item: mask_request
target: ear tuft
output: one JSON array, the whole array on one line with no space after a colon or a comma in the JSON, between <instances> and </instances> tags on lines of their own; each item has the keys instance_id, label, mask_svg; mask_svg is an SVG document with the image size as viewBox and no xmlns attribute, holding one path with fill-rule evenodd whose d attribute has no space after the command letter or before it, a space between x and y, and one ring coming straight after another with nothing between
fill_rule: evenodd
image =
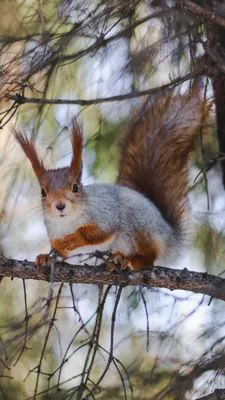
<instances>
[{"instance_id":1,"label":"ear tuft","mask_svg":"<svg viewBox=\"0 0 225 400\"><path fill-rule=\"evenodd\" d=\"M83 134L81 125L78 122L75 117L74 117L72 121L72 158L70 168L70 170L74 173L80 178L82 173L82 160L83 140Z\"/></svg>"},{"instance_id":2,"label":"ear tuft","mask_svg":"<svg viewBox=\"0 0 225 400\"><path fill-rule=\"evenodd\" d=\"M41 180L41 178L45 172L46 171L44 167L43 162L38 156L33 142L28 139L26 135L16 131L17 130L13 129L13 133L15 138L22 148L25 154L30 161L32 165L32 167L39 181Z\"/></svg>"}]
</instances>

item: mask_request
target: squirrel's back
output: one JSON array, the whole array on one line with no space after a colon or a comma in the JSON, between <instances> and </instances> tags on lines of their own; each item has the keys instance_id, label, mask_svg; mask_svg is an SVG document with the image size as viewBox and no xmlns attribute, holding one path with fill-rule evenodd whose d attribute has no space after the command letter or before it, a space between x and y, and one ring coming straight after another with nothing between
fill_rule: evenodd
<instances>
[{"instance_id":1,"label":"squirrel's back","mask_svg":"<svg viewBox=\"0 0 225 400\"><path fill-rule=\"evenodd\" d=\"M196 136L200 133L200 129L209 111L209 109L201 99L199 91L196 90L187 95L174 95L172 93L148 100L131 123L123 137L121 152L121 158L118 183L122 185L127 186L143 194L153 202L161 212L164 218L175 231L179 232L182 228L187 206L188 178L189 169L188 168L190 154L193 150Z\"/></svg>"}]
</instances>

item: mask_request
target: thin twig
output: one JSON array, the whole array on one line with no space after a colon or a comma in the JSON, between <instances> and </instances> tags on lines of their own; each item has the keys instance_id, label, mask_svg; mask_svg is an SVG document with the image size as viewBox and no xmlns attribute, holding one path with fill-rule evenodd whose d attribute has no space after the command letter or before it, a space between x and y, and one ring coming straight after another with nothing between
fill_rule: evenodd
<instances>
[{"instance_id":1,"label":"thin twig","mask_svg":"<svg viewBox=\"0 0 225 400\"><path fill-rule=\"evenodd\" d=\"M20 105L28 103L37 104L51 104L49 105L58 104L75 104L85 106L96 104L106 103L107 102L122 101L135 98L152 95L163 91L172 87L177 86L190 79L196 76L201 75L206 71L206 66L202 66L204 67L199 67L195 69L183 76L170 81L169 83L153 88L148 89L140 91L132 91L126 94L118 95L107 97L101 97L93 99L73 99L75 100L67 99L54 99L38 98L34 98L24 97L18 94L14 95L10 94L5 95L6 98L14 101Z\"/></svg>"},{"instance_id":2,"label":"thin twig","mask_svg":"<svg viewBox=\"0 0 225 400\"><path fill-rule=\"evenodd\" d=\"M28 322L29 318L27 302L26 284L26 282L24 278L23 280L23 285L24 297L25 315L24 322L25 320L25 329L24 336L23 345L20 352L18 357L15 363L14 362L14 367L17 364L21 357L25 349L27 348L26 345L28 333Z\"/></svg>"},{"instance_id":3,"label":"thin twig","mask_svg":"<svg viewBox=\"0 0 225 400\"><path fill-rule=\"evenodd\" d=\"M36 367L37 371L37 377L34 392L34 400L35 400L38 392L38 388L40 376L42 371L41 370L42 364L44 357L45 352L50 334L50 333L55 321L55 318L57 310L58 304L63 286L63 283L62 283L59 288L56 300L56 302L51 320L49 324L47 332L45 336L44 344L42 349L38 366Z\"/></svg>"},{"instance_id":4,"label":"thin twig","mask_svg":"<svg viewBox=\"0 0 225 400\"><path fill-rule=\"evenodd\" d=\"M108 360L103 372L102 373L95 385L95 388L93 389L92 389L91 393L94 393L96 388L97 388L98 388L100 383L101 383L105 376L107 372L108 371L113 359L114 339L115 325L117 309L118 308L119 300L120 300L123 288L123 285L121 285L116 296L116 300L114 306L113 313L112 311L111 325L110 344L110 348Z\"/></svg>"}]
</instances>

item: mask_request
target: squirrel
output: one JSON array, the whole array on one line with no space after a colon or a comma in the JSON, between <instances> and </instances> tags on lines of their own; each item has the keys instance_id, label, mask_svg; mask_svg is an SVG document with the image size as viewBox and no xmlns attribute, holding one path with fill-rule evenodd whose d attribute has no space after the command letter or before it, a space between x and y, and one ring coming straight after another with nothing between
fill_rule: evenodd
<instances>
[{"instance_id":1,"label":"squirrel","mask_svg":"<svg viewBox=\"0 0 225 400\"><path fill-rule=\"evenodd\" d=\"M40 184L44 219L51 245L51 249L64 258L77 254L98 251L109 252L113 257L108 260L108 269L113 270L112 264L115 259L122 269L129 268L135 272L152 266L160 260L178 256L184 239L187 226L189 158L194 148L195 140L201 128L204 105L198 89L190 94L183 95L170 93L147 101L137 115L132 120L123 136L118 180L117 184L91 184L86 186L82 185L82 164L83 138L82 128L74 117L72 121L72 159L69 167L54 169L46 169L43 162L39 157L34 144L25 134L15 131L14 135L31 164ZM36 266L48 263L50 255L40 255L36 259Z\"/></svg>"}]
</instances>

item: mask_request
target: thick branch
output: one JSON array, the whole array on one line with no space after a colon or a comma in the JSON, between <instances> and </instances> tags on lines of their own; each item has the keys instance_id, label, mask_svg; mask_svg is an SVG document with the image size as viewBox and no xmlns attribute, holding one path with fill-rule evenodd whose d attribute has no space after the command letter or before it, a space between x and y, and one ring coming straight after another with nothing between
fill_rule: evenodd
<instances>
[{"instance_id":1,"label":"thick branch","mask_svg":"<svg viewBox=\"0 0 225 400\"><path fill-rule=\"evenodd\" d=\"M29 103L38 104L76 104L84 106L101 103L108 102L121 101L125 100L144 96L149 95L153 95L169 88L177 86L190 79L194 77L203 74L207 68L204 66L196 69L196 70L186 74L185 76L175 79L169 83L155 88L151 88L146 90L140 91L134 91L121 95L114 95L116 96L97 98L88 100L80 99L73 99L75 100L67 99L56 99L34 98L30 98L26 97L16 94L17 95L7 94L5 97L8 99L12 100L16 103L21 104Z\"/></svg>"},{"instance_id":2,"label":"thick branch","mask_svg":"<svg viewBox=\"0 0 225 400\"><path fill-rule=\"evenodd\" d=\"M186 6L189 10L195 14L203 16L211 20L217 24L225 28L225 19L219 16L218 14L208 10L198 5L192 1L186 0L177 0L177 3L183 6Z\"/></svg>"},{"instance_id":3,"label":"thick branch","mask_svg":"<svg viewBox=\"0 0 225 400\"><path fill-rule=\"evenodd\" d=\"M65 282L97 284L108 284L119 285L119 284L135 286L143 286L167 288L171 290L186 290L214 297L225 301L225 279L220 278L206 273L202 273L186 270L178 270L162 267L154 267L144 271L135 273L128 271L108 273L104 267L88 266L75 266L65 263L56 263L54 271L54 282ZM36 268L33 262L13 260L0 257L0 275L4 277L23 278L50 281L50 267L44 267Z\"/></svg>"},{"instance_id":4,"label":"thick branch","mask_svg":"<svg viewBox=\"0 0 225 400\"><path fill-rule=\"evenodd\" d=\"M210 394L205 396L198 399L196 400L225 400L225 389L217 389L212 393Z\"/></svg>"}]
</instances>

